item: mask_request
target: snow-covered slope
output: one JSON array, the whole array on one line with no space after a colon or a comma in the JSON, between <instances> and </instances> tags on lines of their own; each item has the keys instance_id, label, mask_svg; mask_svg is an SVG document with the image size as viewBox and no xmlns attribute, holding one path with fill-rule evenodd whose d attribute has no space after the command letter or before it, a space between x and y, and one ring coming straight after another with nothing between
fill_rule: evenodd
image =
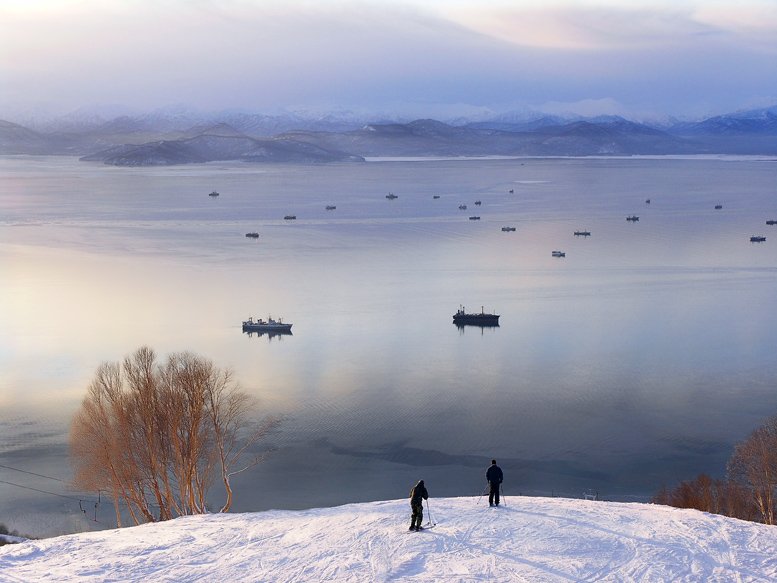
<instances>
[{"instance_id":1,"label":"snow-covered slope","mask_svg":"<svg viewBox=\"0 0 777 583\"><path fill-rule=\"evenodd\" d=\"M223 583L238 581L532 581L777 581L777 532L775 528L697 512L650 505L539 498L509 498L501 508L489 508L485 501L469 498L430 499L431 517L438 525L421 533L408 532L409 506L406 500L358 504L323 509L189 517L152 525L58 537L0 548L0 581L213 581Z\"/></svg>"}]
</instances>

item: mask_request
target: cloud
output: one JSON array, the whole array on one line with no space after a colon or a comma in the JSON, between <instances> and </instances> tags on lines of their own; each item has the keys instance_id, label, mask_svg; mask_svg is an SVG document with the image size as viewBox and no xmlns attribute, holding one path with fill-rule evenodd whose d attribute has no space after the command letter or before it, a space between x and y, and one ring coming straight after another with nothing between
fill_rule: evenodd
<instances>
[{"instance_id":1,"label":"cloud","mask_svg":"<svg viewBox=\"0 0 777 583\"><path fill-rule=\"evenodd\" d=\"M497 1L481 4L467 2L435 3L435 9L444 17L462 26L492 38L520 46L567 50L619 50L642 49L696 41L703 36L721 34L748 34L755 30L770 33L777 32L777 4L771 0L746 0L735 3L712 0L692 0L670 2L663 0L625 2L612 0L550 0L540 3L517 0L511 2Z\"/></svg>"},{"instance_id":2,"label":"cloud","mask_svg":"<svg viewBox=\"0 0 777 583\"><path fill-rule=\"evenodd\" d=\"M593 117L603 115L610 115L631 116L635 113L630 110L613 98L608 97L597 99L588 99L572 102L549 101L541 105L540 109L545 112L557 115L578 115L588 117Z\"/></svg>"},{"instance_id":3,"label":"cloud","mask_svg":"<svg viewBox=\"0 0 777 583\"><path fill-rule=\"evenodd\" d=\"M746 2L737 2L714 0L708 0L704 2L699 2L693 12L694 20L720 29L746 33L760 32L773 34L777 33L777 3L772 0L750 0Z\"/></svg>"},{"instance_id":4,"label":"cloud","mask_svg":"<svg viewBox=\"0 0 777 583\"><path fill-rule=\"evenodd\" d=\"M446 104L456 104L456 109L497 107L504 104L572 103L609 97L629 107L683 109L689 100L723 104L777 94L773 61L777 36L768 34L774 20L773 0L742 0L733 12L721 1L680 0L547 0L542 5L524 0L342 0L121 0L6 0L0 4L0 112L11 104L55 102L68 109L88 103L117 103L143 109L184 102L198 108L244 108L271 113L283 108L326 106L339 108L427 110L430 116Z\"/></svg>"}]
</instances>

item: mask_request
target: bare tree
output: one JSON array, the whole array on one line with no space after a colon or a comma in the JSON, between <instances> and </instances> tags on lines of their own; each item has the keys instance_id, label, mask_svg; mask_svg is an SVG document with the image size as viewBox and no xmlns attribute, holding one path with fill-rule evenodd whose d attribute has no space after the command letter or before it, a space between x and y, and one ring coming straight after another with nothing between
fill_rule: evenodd
<instances>
[{"instance_id":1,"label":"bare tree","mask_svg":"<svg viewBox=\"0 0 777 583\"><path fill-rule=\"evenodd\" d=\"M745 520L756 521L759 517L752 502L752 495L748 488L729 479L714 479L705 474L700 474L694 479L680 482L674 489L670 490L665 486L651 499L651 503L667 505L679 508L691 508L707 512Z\"/></svg>"},{"instance_id":2,"label":"bare tree","mask_svg":"<svg viewBox=\"0 0 777 583\"><path fill-rule=\"evenodd\" d=\"M777 416L770 418L744 441L737 445L728 465L729 478L736 483L748 488L751 492L762 522L771 525L775 524L775 491L777 487Z\"/></svg>"},{"instance_id":3,"label":"bare tree","mask_svg":"<svg viewBox=\"0 0 777 583\"><path fill-rule=\"evenodd\" d=\"M211 361L188 352L172 354L164 364L159 364L153 349L142 347L121 363L105 363L99 367L71 427L71 451L75 472L75 485L81 489L108 491L112 494L118 527L122 524L122 503L135 524L206 512L208 493L217 475L223 484L226 500L220 511L227 512L234 501L230 477L259 463L263 457L247 453L279 423L274 417L255 423L251 418L254 402L233 383L231 372L216 368Z\"/></svg>"}]
</instances>

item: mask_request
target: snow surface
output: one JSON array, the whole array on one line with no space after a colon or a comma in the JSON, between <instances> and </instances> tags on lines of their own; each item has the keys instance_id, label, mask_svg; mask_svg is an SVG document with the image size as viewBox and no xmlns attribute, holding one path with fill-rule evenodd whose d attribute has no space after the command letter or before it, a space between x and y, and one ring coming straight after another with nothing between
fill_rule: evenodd
<instances>
[{"instance_id":1,"label":"snow surface","mask_svg":"<svg viewBox=\"0 0 777 583\"><path fill-rule=\"evenodd\" d=\"M0 582L73 581L212 581L222 583L238 581L559 581L777 581L777 528L697 512L644 504L613 503L550 498L509 497L500 508L489 508L484 497L430 499L431 517L438 525L421 533L408 532L410 510L408 500L356 504L323 509L195 516L154 524L32 541L0 547Z\"/></svg>"}]
</instances>

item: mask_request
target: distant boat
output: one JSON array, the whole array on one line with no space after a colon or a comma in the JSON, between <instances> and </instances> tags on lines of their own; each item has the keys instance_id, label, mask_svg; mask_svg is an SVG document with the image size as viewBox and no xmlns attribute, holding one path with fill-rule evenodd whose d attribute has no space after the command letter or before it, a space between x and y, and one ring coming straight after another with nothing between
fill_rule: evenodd
<instances>
[{"instance_id":1,"label":"distant boat","mask_svg":"<svg viewBox=\"0 0 777 583\"><path fill-rule=\"evenodd\" d=\"M210 197L217 197L221 194L215 190L210 193L209 194Z\"/></svg>"},{"instance_id":2,"label":"distant boat","mask_svg":"<svg viewBox=\"0 0 777 583\"><path fill-rule=\"evenodd\" d=\"M328 205L324 208L327 210L335 210L336 208L336 206L334 205Z\"/></svg>"},{"instance_id":3,"label":"distant boat","mask_svg":"<svg viewBox=\"0 0 777 583\"><path fill-rule=\"evenodd\" d=\"M720 204L714 206L715 210L719 210L723 208L724 207Z\"/></svg>"},{"instance_id":4,"label":"distant boat","mask_svg":"<svg viewBox=\"0 0 777 583\"><path fill-rule=\"evenodd\" d=\"M768 225L777 225L777 220L767 220L766 223Z\"/></svg>"},{"instance_id":5,"label":"distant boat","mask_svg":"<svg viewBox=\"0 0 777 583\"><path fill-rule=\"evenodd\" d=\"M504 226L500 229L504 232L511 232L516 231L516 228L514 227L508 226Z\"/></svg>"},{"instance_id":6,"label":"distant boat","mask_svg":"<svg viewBox=\"0 0 777 583\"><path fill-rule=\"evenodd\" d=\"M650 204L651 202L651 198L650 200L649 198L645 200L645 202L646 204Z\"/></svg>"},{"instance_id":7,"label":"distant boat","mask_svg":"<svg viewBox=\"0 0 777 583\"><path fill-rule=\"evenodd\" d=\"M267 321L260 318L256 320L249 316L248 320L242 322L242 328L243 332L275 332L282 333L291 331L292 324L288 323L283 323L281 319L275 320L269 316Z\"/></svg>"},{"instance_id":8,"label":"distant boat","mask_svg":"<svg viewBox=\"0 0 777 583\"><path fill-rule=\"evenodd\" d=\"M766 237L764 236L751 236L750 238L750 242L764 242L766 241Z\"/></svg>"},{"instance_id":9,"label":"distant boat","mask_svg":"<svg viewBox=\"0 0 777 583\"><path fill-rule=\"evenodd\" d=\"M284 218L284 220L296 220L296 215L285 215Z\"/></svg>"},{"instance_id":10,"label":"distant boat","mask_svg":"<svg viewBox=\"0 0 777 583\"><path fill-rule=\"evenodd\" d=\"M561 251L556 250L552 251L552 257L565 257L565 252Z\"/></svg>"},{"instance_id":11,"label":"distant boat","mask_svg":"<svg viewBox=\"0 0 777 583\"><path fill-rule=\"evenodd\" d=\"M398 196L392 193L390 193L384 197L387 199L392 200L398 198Z\"/></svg>"},{"instance_id":12,"label":"distant boat","mask_svg":"<svg viewBox=\"0 0 777 583\"><path fill-rule=\"evenodd\" d=\"M477 206L480 206L482 203L482 201L478 200L473 203Z\"/></svg>"},{"instance_id":13,"label":"distant boat","mask_svg":"<svg viewBox=\"0 0 777 583\"><path fill-rule=\"evenodd\" d=\"M635 222L639 221L639 217L635 215L633 215L626 217L627 222L628 221Z\"/></svg>"},{"instance_id":14,"label":"distant boat","mask_svg":"<svg viewBox=\"0 0 777 583\"><path fill-rule=\"evenodd\" d=\"M433 199L439 199L440 197L440 195L433 195Z\"/></svg>"},{"instance_id":15,"label":"distant boat","mask_svg":"<svg viewBox=\"0 0 777 583\"><path fill-rule=\"evenodd\" d=\"M493 327L499 325L499 319L500 315L494 314L488 314L484 312L483 307L481 307L481 313L465 313L465 307L461 306L453 316L453 323L459 326L468 325L472 325L484 327Z\"/></svg>"},{"instance_id":16,"label":"distant boat","mask_svg":"<svg viewBox=\"0 0 777 583\"><path fill-rule=\"evenodd\" d=\"M469 219L470 220L474 221L475 220L479 220L482 218L479 216L470 216Z\"/></svg>"},{"instance_id":17,"label":"distant boat","mask_svg":"<svg viewBox=\"0 0 777 583\"><path fill-rule=\"evenodd\" d=\"M259 237L259 233L257 232L250 232L245 234L245 237L252 238L257 238Z\"/></svg>"},{"instance_id":18,"label":"distant boat","mask_svg":"<svg viewBox=\"0 0 777 583\"><path fill-rule=\"evenodd\" d=\"M459 210L465 210L467 209L467 205L463 204L462 204L458 206Z\"/></svg>"},{"instance_id":19,"label":"distant boat","mask_svg":"<svg viewBox=\"0 0 777 583\"><path fill-rule=\"evenodd\" d=\"M514 193L514 189L510 189L509 192L511 194L513 194Z\"/></svg>"},{"instance_id":20,"label":"distant boat","mask_svg":"<svg viewBox=\"0 0 777 583\"><path fill-rule=\"evenodd\" d=\"M574 231L574 235L576 236L580 236L587 237L591 235L590 231Z\"/></svg>"}]
</instances>

